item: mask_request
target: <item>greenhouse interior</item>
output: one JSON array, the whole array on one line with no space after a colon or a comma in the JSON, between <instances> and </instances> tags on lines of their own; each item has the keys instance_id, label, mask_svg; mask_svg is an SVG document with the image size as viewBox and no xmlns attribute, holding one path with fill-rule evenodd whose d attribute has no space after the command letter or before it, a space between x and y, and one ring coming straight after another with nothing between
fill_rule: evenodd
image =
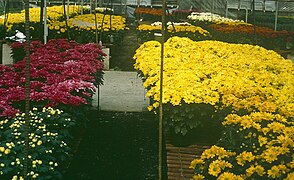
<instances>
[{"instance_id":1,"label":"greenhouse interior","mask_svg":"<svg viewBox=\"0 0 294 180\"><path fill-rule=\"evenodd\" d=\"M28 0L0 0L0 180L29 180L33 179L48 180L113 180L247 180L251 179L262 180L267 179L294 180L294 0Z\"/></svg>"}]
</instances>

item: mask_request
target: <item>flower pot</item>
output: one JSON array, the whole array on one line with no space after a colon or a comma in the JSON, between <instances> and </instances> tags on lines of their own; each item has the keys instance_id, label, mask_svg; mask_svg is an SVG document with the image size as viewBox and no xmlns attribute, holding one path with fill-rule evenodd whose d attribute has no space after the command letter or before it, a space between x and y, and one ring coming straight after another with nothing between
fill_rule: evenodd
<instances>
[{"instance_id":1,"label":"flower pot","mask_svg":"<svg viewBox=\"0 0 294 180\"><path fill-rule=\"evenodd\" d=\"M12 50L10 46L8 44L4 43L3 45L2 43L2 54L1 52L2 57L1 55L2 59L1 64L6 65L13 64L13 58L11 56Z\"/></svg>"}]
</instances>

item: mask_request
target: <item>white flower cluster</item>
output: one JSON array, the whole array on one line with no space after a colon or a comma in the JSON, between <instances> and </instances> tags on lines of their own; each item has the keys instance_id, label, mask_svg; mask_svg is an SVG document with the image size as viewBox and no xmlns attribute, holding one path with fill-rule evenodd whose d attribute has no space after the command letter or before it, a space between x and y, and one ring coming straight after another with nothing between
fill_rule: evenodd
<instances>
[{"instance_id":1,"label":"white flower cluster","mask_svg":"<svg viewBox=\"0 0 294 180\"><path fill-rule=\"evenodd\" d=\"M178 26L191 26L191 24L187 22L169 22L168 21L167 26L173 26L171 25ZM158 22L160 21L156 22L155 22L150 25L152 26L161 26L162 24L162 22Z\"/></svg>"},{"instance_id":2,"label":"white flower cluster","mask_svg":"<svg viewBox=\"0 0 294 180\"><path fill-rule=\"evenodd\" d=\"M242 23L245 21L240 20L236 20L224 17L221 16L216 14L210 13L204 13L192 12L188 17L188 19L195 21L201 21L217 23L225 23L234 22L238 23L238 22Z\"/></svg>"},{"instance_id":3,"label":"white flower cluster","mask_svg":"<svg viewBox=\"0 0 294 180\"><path fill-rule=\"evenodd\" d=\"M111 8L102 7L98 7L94 9L98 12L111 11L113 12L115 10Z\"/></svg>"},{"instance_id":4,"label":"white flower cluster","mask_svg":"<svg viewBox=\"0 0 294 180\"><path fill-rule=\"evenodd\" d=\"M158 21L153 23L152 22L151 26L161 26L162 24L163 23Z\"/></svg>"}]
</instances>

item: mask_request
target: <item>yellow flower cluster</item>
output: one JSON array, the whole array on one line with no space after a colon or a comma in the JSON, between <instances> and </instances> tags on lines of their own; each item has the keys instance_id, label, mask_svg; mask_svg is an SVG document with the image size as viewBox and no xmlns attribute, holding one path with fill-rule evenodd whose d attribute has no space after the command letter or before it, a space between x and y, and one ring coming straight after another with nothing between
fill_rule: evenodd
<instances>
[{"instance_id":1,"label":"yellow flower cluster","mask_svg":"<svg viewBox=\"0 0 294 180\"><path fill-rule=\"evenodd\" d=\"M24 23L25 21L25 13L26 12L22 11L19 13L9 13L8 16L7 24L8 32L14 24ZM53 6L47 8L47 16L49 20L53 20L55 21L61 19L63 15L63 6ZM40 22L40 8L31 8L29 9L30 15L30 22ZM71 5L69 7L69 12L70 12L69 16L72 16L80 12L81 6ZM3 25L4 23L4 18L0 18L0 25ZM67 6L66 8L66 12L68 10Z\"/></svg>"},{"instance_id":2,"label":"yellow flower cluster","mask_svg":"<svg viewBox=\"0 0 294 180\"><path fill-rule=\"evenodd\" d=\"M245 151L243 152L236 157L237 163L238 164L242 166L245 166L243 165L247 162L250 162L254 160L255 158L252 153L253 152L247 152Z\"/></svg>"},{"instance_id":3,"label":"yellow flower cluster","mask_svg":"<svg viewBox=\"0 0 294 180\"><path fill-rule=\"evenodd\" d=\"M217 179L218 180L243 180L243 178L241 176L233 174L234 173L227 172L225 172L221 174Z\"/></svg>"},{"instance_id":4,"label":"yellow flower cluster","mask_svg":"<svg viewBox=\"0 0 294 180\"><path fill-rule=\"evenodd\" d=\"M191 162L191 167L198 171L193 179L205 179L206 173L211 177L222 179L229 177L233 179L241 179L261 177L270 178L290 178L294 160L293 152L294 146L294 123L288 119L294 119L294 65L290 60L286 60L276 53L257 46L242 44L232 44L215 41L205 41L195 42L187 38L172 37L164 44L163 103L178 106L189 104L209 104L218 109L226 108L234 112L226 117L222 124L229 129L236 129L234 138L240 137L235 144L241 143L237 147L227 146L233 149L228 150L219 146L213 146L202 153L201 158ZM154 41L150 41L143 44L138 48L134 57L136 61L134 67L141 72L144 78L144 85L147 90L147 95L156 101L149 109L158 108L159 96L159 76L161 43ZM241 170L243 174L232 174ZM241 112L246 112L246 115L239 116Z\"/></svg>"},{"instance_id":5,"label":"yellow flower cluster","mask_svg":"<svg viewBox=\"0 0 294 180\"><path fill-rule=\"evenodd\" d=\"M236 153L225 150L223 147L219 147L214 145L215 146L213 146L209 149L205 150L202 154L202 157L201 157L203 160L212 158L217 157L221 158L225 158L236 155Z\"/></svg>"},{"instance_id":6,"label":"yellow flower cluster","mask_svg":"<svg viewBox=\"0 0 294 180\"><path fill-rule=\"evenodd\" d=\"M239 21L229 21L225 22L215 22L215 24L224 24L230 26L241 26L239 25L248 26L252 26L254 25L245 22Z\"/></svg>"},{"instance_id":7,"label":"yellow flower cluster","mask_svg":"<svg viewBox=\"0 0 294 180\"><path fill-rule=\"evenodd\" d=\"M204 41L196 42L186 38L172 37L165 43L163 83L163 103L170 103L176 106L185 103L202 103L214 105L219 105L215 108L231 107L235 110L244 109L248 111L252 111L256 109L263 112L273 112L277 111L284 115L289 116L294 115L294 65L290 60L286 60L282 57L273 51L267 50L261 47L244 44L232 44L215 41ZM134 67L144 75L144 87L148 89L147 96L153 98L156 102L148 109L157 108L159 99L159 77L161 44L156 41L150 41L141 45L136 51L134 58L136 61Z\"/></svg>"},{"instance_id":8,"label":"yellow flower cluster","mask_svg":"<svg viewBox=\"0 0 294 180\"><path fill-rule=\"evenodd\" d=\"M263 176L265 174L265 170L264 167L263 167L260 165L252 165L247 169L246 170L246 175L247 177L251 177L254 173L256 173L260 176Z\"/></svg>"},{"instance_id":9,"label":"yellow flower cluster","mask_svg":"<svg viewBox=\"0 0 294 180\"><path fill-rule=\"evenodd\" d=\"M203 169L205 167L204 165L206 161L211 159L218 158L218 160L212 162L209 166L209 174L210 174L217 177L225 168L231 168L233 167L232 164L222 159L231 157L236 155L236 153L228 151L221 147L216 146L212 146L210 149L206 149L202 154L200 159L195 159L191 162L190 167L190 168L194 169L197 166L201 166L199 167ZM204 176L199 174L197 176L197 174L192 178L197 179L204 179Z\"/></svg>"},{"instance_id":10,"label":"yellow flower cluster","mask_svg":"<svg viewBox=\"0 0 294 180\"><path fill-rule=\"evenodd\" d=\"M226 168L232 168L233 166L232 164L224 160L216 160L212 162L209 166L208 173L213 176L218 177L218 176L222 171L223 170Z\"/></svg>"},{"instance_id":11,"label":"yellow flower cluster","mask_svg":"<svg viewBox=\"0 0 294 180\"><path fill-rule=\"evenodd\" d=\"M223 147L213 146L203 152L200 159L196 159L191 162L191 168L204 169L206 167L209 175L221 178L222 167L227 167L232 169L226 169L225 172L230 173L235 170L241 171L240 177L247 179L256 177L263 178L281 178L288 179L293 176L293 172L294 164L294 122L288 120L284 117L278 114L274 114L263 112L255 112L248 115L241 116L234 114L228 115L222 125L233 127L240 127L237 131L239 134L243 134L245 138L240 140L243 142L241 147L237 148L239 152L230 152L224 149ZM228 152L231 154L224 156ZM224 163L221 167L220 162ZM231 168L230 164L234 165Z\"/></svg>"},{"instance_id":12,"label":"yellow flower cluster","mask_svg":"<svg viewBox=\"0 0 294 180\"><path fill-rule=\"evenodd\" d=\"M173 25L175 26L169 25L167 29L168 29L169 32L182 32L199 33L204 36L208 36L209 34L210 33L206 30L198 26L190 25ZM137 29L140 31L156 31L161 30L162 27L160 25L156 25L140 24Z\"/></svg>"}]
</instances>

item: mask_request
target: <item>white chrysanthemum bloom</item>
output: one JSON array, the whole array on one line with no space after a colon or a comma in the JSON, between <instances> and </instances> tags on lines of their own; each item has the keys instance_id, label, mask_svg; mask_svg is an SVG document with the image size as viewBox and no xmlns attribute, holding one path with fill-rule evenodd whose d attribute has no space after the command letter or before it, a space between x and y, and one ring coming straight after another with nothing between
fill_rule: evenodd
<instances>
[{"instance_id":1,"label":"white chrysanthemum bloom","mask_svg":"<svg viewBox=\"0 0 294 180\"><path fill-rule=\"evenodd\" d=\"M168 26L172 25L177 26L190 26L191 24L187 22L178 22L172 23L174 22L168 22L167 24Z\"/></svg>"}]
</instances>

